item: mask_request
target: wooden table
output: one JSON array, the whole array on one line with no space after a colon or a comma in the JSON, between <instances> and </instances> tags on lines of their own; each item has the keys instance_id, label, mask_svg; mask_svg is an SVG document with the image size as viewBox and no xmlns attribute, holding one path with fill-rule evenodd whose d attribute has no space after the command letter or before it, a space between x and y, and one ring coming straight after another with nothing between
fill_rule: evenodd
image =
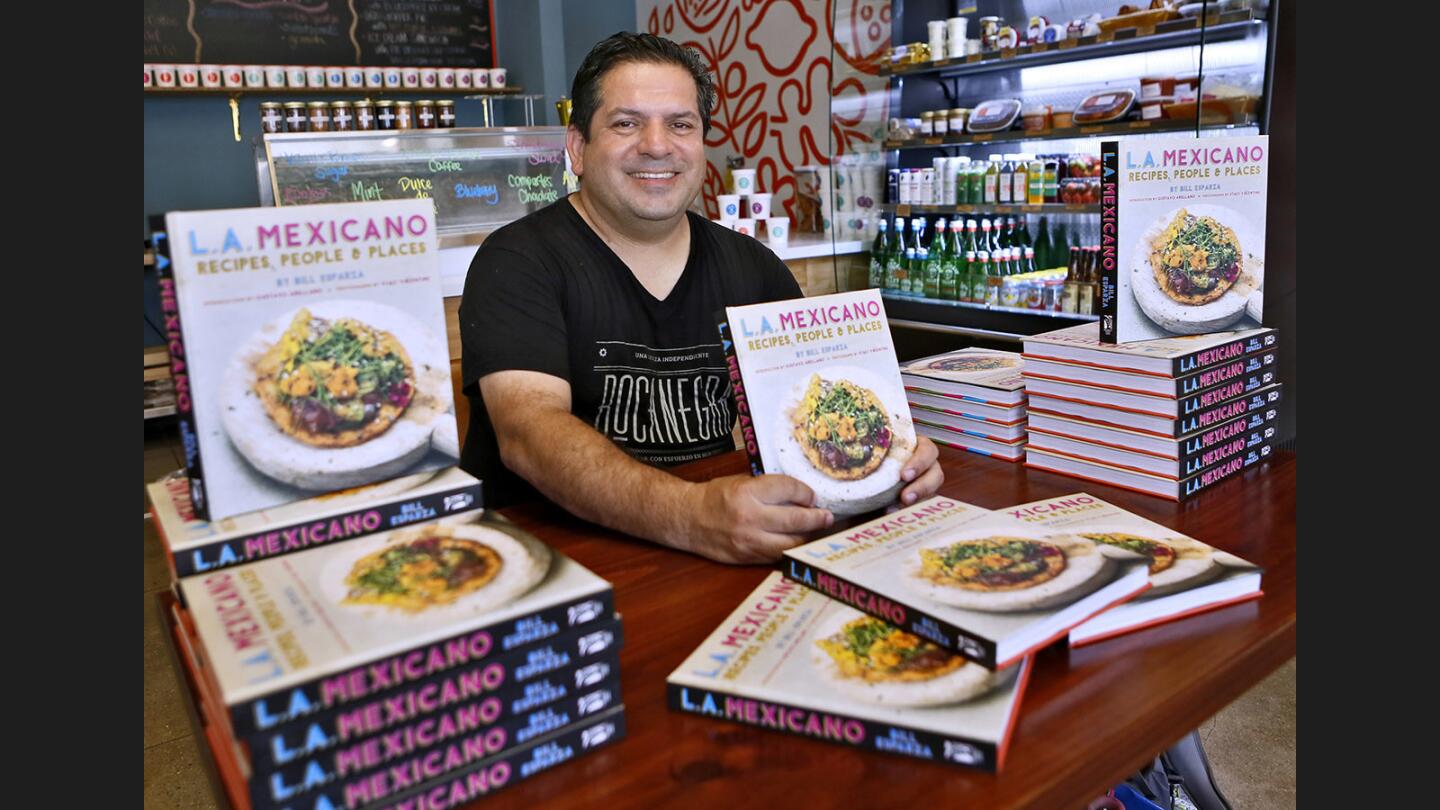
<instances>
[{"instance_id":1,"label":"wooden table","mask_svg":"<svg viewBox=\"0 0 1440 810\"><path fill-rule=\"evenodd\" d=\"M502 510L512 520L613 583L626 632L621 661L628 739L489 796L474 807L586 806L618 810L631 807L828 807L933 806L977 808L1080 808L1263 679L1296 652L1295 612L1295 456L1287 451L1183 505L941 447L945 494L989 509L1084 491L1264 566L1262 598L1074 650L1055 644L1038 654L1003 773L996 775L850 748L667 710L664 679L768 573L769 568L726 566L645 543L579 521L547 503ZM693 480L743 472L743 455L738 452L683 467L682 474Z\"/></svg>"}]
</instances>

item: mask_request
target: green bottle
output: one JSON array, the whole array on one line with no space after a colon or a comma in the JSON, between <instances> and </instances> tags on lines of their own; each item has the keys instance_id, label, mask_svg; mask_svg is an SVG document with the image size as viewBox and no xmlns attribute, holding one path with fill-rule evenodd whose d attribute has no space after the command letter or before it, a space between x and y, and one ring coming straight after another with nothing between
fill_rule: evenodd
<instances>
[{"instance_id":1,"label":"green bottle","mask_svg":"<svg viewBox=\"0 0 1440 810\"><path fill-rule=\"evenodd\" d=\"M890 246L887 251L884 278L884 289L893 292L897 292L899 288L899 281L903 274L903 264L905 257L904 231L906 222L903 217L897 217L895 229L890 238Z\"/></svg>"},{"instance_id":2,"label":"green bottle","mask_svg":"<svg viewBox=\"0 0 1440 810\"><path fill-rule=\"evenodd\" d=\"M936 220L922 279L922 294L927 298L940 299L940 280L944 264L948 261L948 251L946 245L946 221L943 217Z\"/></svg>"},{"instance_id":3,"label":"green bottle","mask_svg":"<svg viewBox=\"0 0 1440 810\"><path fill-rule=\"evenodd\" d=\"M963 230L959 219L949 222L949 229L945 245L946 256L941 268L940 285L940 298L944 300L961 300L960 286L964 283L962 277L964 260L960 242Z\"/></svg>"},{"instance_id":4,"label":"green bottle","mask_svg":"<svg viewBox=\"0 0 1440 810\"><path fill-rule=\"evenodd\" d=\"M1034 245L1037 265L1041 269L1048 269L1056 265L1051 264L1053 250L1048 227L1047 216L1041 215Z\"/></svg>"},{"instance_id":5,"label":"green bottle","mask_svg":"<svg viewBox=\"0 0 1440 810\"><path fill-rule=\"evenodd\" d=\"M874 289L883 288L886 264L887 236L888 224L886 219L882 218L877 223L877 235L871 247L870 254L868 287Z\"/></svg>"}]
</instances>

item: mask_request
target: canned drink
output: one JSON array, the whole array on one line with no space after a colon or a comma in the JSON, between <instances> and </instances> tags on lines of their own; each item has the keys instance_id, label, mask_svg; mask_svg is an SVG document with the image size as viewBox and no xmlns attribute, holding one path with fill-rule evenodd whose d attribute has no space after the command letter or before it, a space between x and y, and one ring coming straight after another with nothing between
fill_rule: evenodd
<instances>
[{"instance_id":1,"label":"canned drink","mask_svg":"<svg viewBox=\"0 0 1440 810\"><path fill-rule=\"evenodd\" d=\"M889 169L887 173L887 193L886 200L888 203L895 204L901 202L900 197L899 185L900 181L900 169Z\"/></svg>"}]
</instances>

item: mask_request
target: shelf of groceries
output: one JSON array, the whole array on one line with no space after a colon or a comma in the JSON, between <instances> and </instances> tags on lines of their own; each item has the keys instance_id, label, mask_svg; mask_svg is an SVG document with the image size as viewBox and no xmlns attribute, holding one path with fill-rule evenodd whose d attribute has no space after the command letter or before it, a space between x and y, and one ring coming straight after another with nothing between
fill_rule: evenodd
<instances>
[{"instance_id":1,"label":"shelf of groceries","mask_svg":"<svg viewBox=\"0 0 1440 810\"><path fill-rule=\"evenodd\" d=\"M928 53L911 55L907 49L892 49L890 64L881 65L878 76L887 77L921 76L946 79L1099 58L1155 51L1171 48L1238 40L1253 36L1265 21L1254 18L1250 9L1225 14L1213 13L1203 23L1199 17L1185 17L1151 24L1100 32L1091 35L1038 41L1013 47L969 52L962 56L949 56L940 59L916 60L914 56L933 55Z\"/></svg>"},{"instance_id":2,"label":"shelf of groceries","mask_svg":"<svg viewBox=\"0 0 1440 810\"><path fill-rule=\"evenodd\" d=\"M906 138L889 137L884 142L884 149L911 149L995 143L1014 143L1034 141L1068 140L1101 137L1111 137L1142 133L1169 133L1198 130L1210 132L1258 125L1258 119L1251 113L1242 113L1232 119L1217 123L1206 123L1203 117L1198 125L1193 117L1186 119L1149 119L1122 121L1117 123L1088 126L1052 127L1041 129L1009 129L997 132Z\"/></svg>"}]
</instances>

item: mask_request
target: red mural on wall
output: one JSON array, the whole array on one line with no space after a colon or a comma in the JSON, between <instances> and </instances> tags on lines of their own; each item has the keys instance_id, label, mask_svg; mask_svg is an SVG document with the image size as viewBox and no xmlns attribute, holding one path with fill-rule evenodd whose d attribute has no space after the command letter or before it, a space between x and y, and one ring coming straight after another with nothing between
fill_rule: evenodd
<instances>
[{"instance_id":1,"label":"red mural on wall","mask_svg":"<svg viewBox=\"0 0 1440 810\"><path fill-rule=\"evenodd\" d=\"M772 209L795 218L796 168L807 165L830 165L833 156L874 149L876 134L885 119L886 81L877 77L879 59L890 41L890 0L637 0L637 16L649 33L664 36L696 50L716 77L717 101L706 140L708 165L701 195L706 216L718 217L717 195L725 193L726 158L742 157L745 166L756 169L759 189L773 193Z\"/></svg>"}]
</instances>

